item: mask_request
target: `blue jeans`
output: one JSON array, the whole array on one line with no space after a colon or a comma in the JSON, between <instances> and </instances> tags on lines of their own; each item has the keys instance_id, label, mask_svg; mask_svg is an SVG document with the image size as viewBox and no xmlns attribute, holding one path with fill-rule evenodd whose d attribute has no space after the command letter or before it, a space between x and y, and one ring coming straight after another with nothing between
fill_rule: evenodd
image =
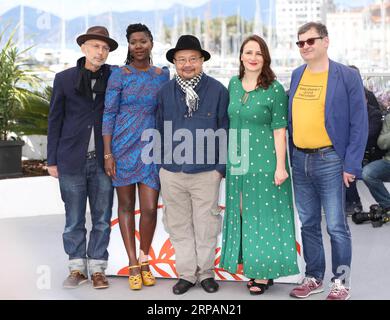
<instances>
[{"instance_id":1,"label":"blue jeans","mask_svg":"<svg viewBox=\"0 0 390 320\"><path fill-rule=\"evenodd\" d=\"M108 258L108 253L107 249L109 242L111 227L110 225L111 221L113 198L113 187L110 179L99 165L96 159L88 159L82 173L77 175L59 174L59 179L61 195L63 201L65 205L66 217L65 229L63 233L63 240L65 252L69 255L69 266L71 271L75 269L82 271L86 275L87 264L86 263L88 258L91 273L98 272L103 272L106 267ZM87 249L86 235L87 231L85 226L86 220L86 210L87 198L89 202L91 214L92 226Z\"/></svg>"},{"instance_id":2,"label":"blue jeans","mask_svg":"<svg viewBox=\"0 0 390 320\"><path fill-rule=\"evenodd\" d=\"M347 218L344 211L345 205L345 187L343 181L343 162L334 150L330 149L311 154L304 153L294 148L292 159L293 184L296 204L300 220L302 224L301 231L302 237L304 258L306 263L306 276L315 278L323 281L325 272L325 258L321 228L321 209L323 207L327 224L327 231L330 237L331 241L332 267L333 279L338 278L344 282L349 283L350 270L352 253L351 234L347 222Z\"/></svg>"},{"instance_id":3,"label":"blue jeans","mask_svg":"<svg viewBox=\"0 0 390 320\"><path fill-rule=\"evenodd\" d=\"M385 186L383 182L390 182L390 162L384 159L374 161L366 165L363 169L363 179L369 190L374 198L382 208L390 208L390 196L389 192Z\"/></svg>"}]
</instances>

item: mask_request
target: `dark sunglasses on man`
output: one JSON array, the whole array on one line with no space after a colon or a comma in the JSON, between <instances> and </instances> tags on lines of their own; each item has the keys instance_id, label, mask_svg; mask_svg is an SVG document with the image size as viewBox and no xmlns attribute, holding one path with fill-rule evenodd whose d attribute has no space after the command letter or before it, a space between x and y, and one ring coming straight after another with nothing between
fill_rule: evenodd
<instances>
[{"instance_id":1,"label":"dark sunglasses on man","mask_svg":"<svg viewBox=\"0 0 390 320\"><path fill-rule=\"evenodd\" d=\"M310 46L314 44L316 42L314 41L318 39L322 39L325 37L314 37L312 38L308 38L307 40L303 41L297 41L296 44L299 48L303 48L306 42L309 46Z\"/></svg>"}]
</instances>

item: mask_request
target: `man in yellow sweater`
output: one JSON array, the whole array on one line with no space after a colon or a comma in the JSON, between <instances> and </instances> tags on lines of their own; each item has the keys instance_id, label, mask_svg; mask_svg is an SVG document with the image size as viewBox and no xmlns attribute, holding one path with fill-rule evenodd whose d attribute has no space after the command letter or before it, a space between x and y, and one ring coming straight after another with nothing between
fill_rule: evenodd
<instances>
[{"instance_id":1,"label":"man in yellow sweater","mask_svg":"<svg viewBox=\"0 0 390 320\"><path fill-rule=\"evenodd\" d=\"M325 273L325 258L321 230L321 208L323 208L327 224L327 230L331 240L332 262L332 283L330 292L327 297L328 300L345 300L350 298L350 272L352 252L351 243L351 236L345 213L345 189L352 181L361 176L361 166L368 134L368 124L363 83L357 71L329 59L327 52L329 40L326 26L320 23L310 22L299 28L297 45L301 55L306 63L295 70L292 75L289 100L289 126L290 150L295 200L302 226L301 230L304 258L307 266L303 283L291 291L290 295L297 298L305 298L315 293L323 292L323 281Z\"/></svg>"}]
</instances>

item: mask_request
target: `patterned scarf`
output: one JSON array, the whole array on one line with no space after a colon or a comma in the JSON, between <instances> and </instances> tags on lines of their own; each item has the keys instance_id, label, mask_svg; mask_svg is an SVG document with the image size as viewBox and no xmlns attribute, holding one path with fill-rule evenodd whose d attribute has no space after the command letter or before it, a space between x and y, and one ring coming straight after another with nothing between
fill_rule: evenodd
<instances>
[{"instance_id":1,"label":"patterned scarf","mask_svg":"<svg viewBox=\"0 0 390 320\"><path fill-rule=\"evenodd\" d=\"M197 85L200 81L203 75L203 71L200 74L189 80L185 80L183 79L178 75L175 76L176 81L182 90L186 95L186 104L188 108L188 117L192 117L192 113L198 110L199 102L199 98L197 94L194 90Z\"/></svg>"}]
</instances>

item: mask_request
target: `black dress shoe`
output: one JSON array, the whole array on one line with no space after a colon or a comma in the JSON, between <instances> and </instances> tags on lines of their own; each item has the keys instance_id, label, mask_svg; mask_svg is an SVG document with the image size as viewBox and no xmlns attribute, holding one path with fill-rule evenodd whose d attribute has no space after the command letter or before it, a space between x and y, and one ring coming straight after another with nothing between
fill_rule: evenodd
<instances>
[{"instance_id":1,"label":"black dress shoe","mask_svg":"<svg viewBox=\"0 0 390 320\"><path fill-rule=\"evenodd\" d=\"M189 290L190 288L194 286L194 284L186 280L182 279L180 279L173 287L173 293L177 295L183 294Z\"/></svg>"},{"instance_id":2,"label":"black dress shoe","mask_svg":"<svg viewBox=\"0 0 390 320\"><path fill-rule=\"evenodd\" d=\"M218 283L216 282L214 278L209 278L204 280L200 283L204 290L209 293L213 293L218 291L219 287Z\"/></svg>"}]
</instances>

